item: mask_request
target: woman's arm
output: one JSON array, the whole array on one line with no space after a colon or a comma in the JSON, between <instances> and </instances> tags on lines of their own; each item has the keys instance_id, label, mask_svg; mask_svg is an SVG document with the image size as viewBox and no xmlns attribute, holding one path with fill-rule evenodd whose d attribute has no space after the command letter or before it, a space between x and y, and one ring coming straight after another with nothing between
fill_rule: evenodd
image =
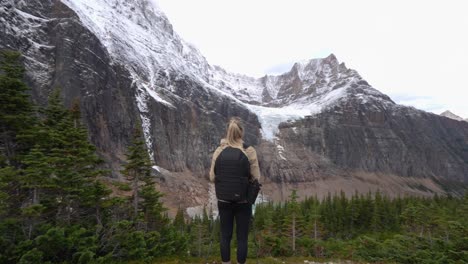
<instances>
[{"instance_id":1,"label":"woman's arm","mask_svg":"<svg viewBox=\"0 0 468 264\"><path fill-rule=\"evenodd\" d=\"M214 182L215 178L215 174L214 169L216 160L220 153L222 149L219 147L218 147L213 154L212 158L210 171L209 176L211 182Z\"/></svg>"},{"instance_id":2,"label":"woman's arm","mask_svg":"<svg viewBox=\"0 0 468 264\"><path fill-rule=\"evenodd\" d=\"M260 172L259 165L257 157L256 150L251 146L245 150L245 151L248 157L250 164L250 173L253 179L260 180Z\"/></svg>"}]
</instances>

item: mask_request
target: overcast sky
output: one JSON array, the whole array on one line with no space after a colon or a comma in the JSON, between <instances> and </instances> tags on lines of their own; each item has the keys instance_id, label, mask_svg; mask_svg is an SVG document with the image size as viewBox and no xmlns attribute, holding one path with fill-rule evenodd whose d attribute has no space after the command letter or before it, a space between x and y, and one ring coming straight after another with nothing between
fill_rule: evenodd
<instances>
[{"instance_id":1,"label":"overcast sky","mask_svg":"<svg viewBox=\"0 0 468 264\"><path fill-rule=\"evenodd\" d=\"M397 102L433 112L438 113L448 109L464 118L468 118L468 1L462 0L431 1L401 0L382 1L374 0L359 1L341 0L305 1L295 0L157 0L158 4L168 17L177 33L184 39L197 47L211 64L219 65L230 71L256 76L281 73L289 70L295 61L324 57L332 53L349 67L357 70L372 86L389 95Z\"/></svg>"}]
</instances>

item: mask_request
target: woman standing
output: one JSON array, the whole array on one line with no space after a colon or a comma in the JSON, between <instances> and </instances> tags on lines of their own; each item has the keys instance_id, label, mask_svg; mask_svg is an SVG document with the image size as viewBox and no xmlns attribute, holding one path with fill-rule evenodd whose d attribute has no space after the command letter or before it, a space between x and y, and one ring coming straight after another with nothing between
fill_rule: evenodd
<instances>
[{"instance_id":1,"label":"woman standing","mask_svg":"<svg viewBox=\"0 0 468 264\"><path fill-rule=\"evenodd\" d=\"M260 173L259 166L255 149L251 146L245 145L243 141L244 130L240 119L236 117L232 117L228 123L226 137L222 139L220 145L215 151L212 158L210 173L210 180L215 183L216 193L218 200L218 207L220 219L221 231L221 242L220 244L221 256L223 263L230 263L230 246L233 230L234 220L236 224L237 246L237 263L246 263L248 244L248 231L251 214L252 206L247 200L247 191L248 181L260 180Z\"/></svg>"}]
</instances>

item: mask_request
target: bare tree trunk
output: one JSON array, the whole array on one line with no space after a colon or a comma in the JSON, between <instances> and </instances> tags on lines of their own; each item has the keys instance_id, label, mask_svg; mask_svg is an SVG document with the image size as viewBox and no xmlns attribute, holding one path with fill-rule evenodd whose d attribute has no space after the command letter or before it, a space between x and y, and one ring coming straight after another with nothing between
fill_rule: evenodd
<instances>
[{"instance_id":1,"label":"bare tree trunk","mask_svg":"<svg viewBox=\"0 0 468 264\"><path fill-rule=\"evenodd\" d=\"M317 219L314 219L314 239L317 240Z\"/></svg>"},{"instance_id":2,"label":"bare tree trunk","mask_svg":"<svg viewBox=\"0 0 468 264\"><path fill-rule=\"evenodd\" d=\"M32 233L33 225L32 221L29 222L28 231L28 239L31 239Z\"/></svg>"},{"instance_id":3,"label":"bare tree trunk","mask_svg":"<svg viewBox=\"0 0 468 264\"><path fill-rule=\"evenodd\" d=\"M100 215L100 208L97 204L96 209L96 222L98 226L102 226L102 223Z\"/></svg>"},{"instance_id":4,"label":"bare tree trunk","mask_svg":"<svg viewBox=\"0 0 468 264\"><path fill-rule=\"evenodd\" d=\"M13 156L13 151L10 145L10 141L5 128L6 127L2 126L2 131L3 141L4 143L7 160L7 164L10 166L12 165L11 160Z\"/></svg>"},{"instance_id":5,"label":"bare tree trunk","mask_svg":"<svg viewBox=\"0 0 468 264\"><path fill-rule=\"evenodd\" d=\"M295 241L296 237L295 230L295 223L296 219L295 217L295 213L293 213L293 219L292 234L293 238L292 245L292 249L295 254Z\"/></svg>"},{"instance_id":6,"label":"bare tree trunk","mask_svg":"<svg viewBox=\"0 0 468 264\"><path fill-rule=\"evenodd\" d=\"M433 242L431 234L431 229L429 229L428 231L429 241L430 239L431 248L433 246Z\"/></svg>"},{"instance_id":7,"label":"bare tree trunk","mask_svg":"<svg viewBox=\"0 0 468 264\"><path fill-rule=\"evenodd\" d=\"M71 202L68 198L67 200L66 211L67 216L66 217L68 226L70 224L71 220L71 212L72 208L71 206Z\"/></svg>"},{"instance_id":8,"label":"bare tree trunk","mask_svg":"<svg viewBox=\"0 0 468 264\"><path fill-rule=\"evenodd\" d=\"M34 205L39 203L38 195L38 191L36 186L34 189L33 187L33 200L32 202Z\"/></svg>"},{"instance_id":9,"label":"bare tree trunk","mask_svg":"<svg viewBox=\"0 0 468 264\"><path fill-rule=\"evenodd\" d=\"M138 214L138 198L139 200L138 193L138 176L135 176L133 182L133 190L134 200L133 198L134 215L135 219L137 218Z\"/></svg>"},{"instance_id":10,"label":"bare tree trunk","mask_svg":"<svg viewBox=\"0 0 468 264\"><path fill-rule=\"evenodd\" d=\"M34 187L32 191L32 204L35 205L39 203L38 191L37 187ZM31 239L33 229L35 224L35 220L31 218L35 217L33 216L34 217L30 217L28 227L28 239Z\"/></svg>"},{"instance_id":11,"label":"bare tree trunk","mask_svg":"<svg viewBox=\"0 0 468 264\"><path fill-rule=\"evenodd\" d=\"M198 234L198 257L201 257L201 245L202 243L201 238L202 232L201 227L202 229L202 225L200 222L198 230L199 231Z\"/></svg>"}]
</instances>

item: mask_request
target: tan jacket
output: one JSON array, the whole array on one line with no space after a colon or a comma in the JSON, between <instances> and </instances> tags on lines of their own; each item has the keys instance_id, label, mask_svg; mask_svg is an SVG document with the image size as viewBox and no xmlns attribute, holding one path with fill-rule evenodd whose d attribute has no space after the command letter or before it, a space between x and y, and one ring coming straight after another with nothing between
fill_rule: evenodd
<instances>
[{"instance_id":1,"label":"tan jacket","mask_svg":"<svg viewBox=\"0 0 468 264\"><path fill-rule=\"evenodd\" d=\"M242 146L242 144L241 144L237 146L232 146L240 149L245 153L249 160L250 164L250 173L254 179L260 180L260 173L256 150L251 146L244 150ZM222 139L220 143L220 145L215 151L213 154L210 171L210 181L214 183L215 177L214 168L216 160L219 155L225 148L229 146L227 141L226 139Z\"/></svg>"}]
</instances>

